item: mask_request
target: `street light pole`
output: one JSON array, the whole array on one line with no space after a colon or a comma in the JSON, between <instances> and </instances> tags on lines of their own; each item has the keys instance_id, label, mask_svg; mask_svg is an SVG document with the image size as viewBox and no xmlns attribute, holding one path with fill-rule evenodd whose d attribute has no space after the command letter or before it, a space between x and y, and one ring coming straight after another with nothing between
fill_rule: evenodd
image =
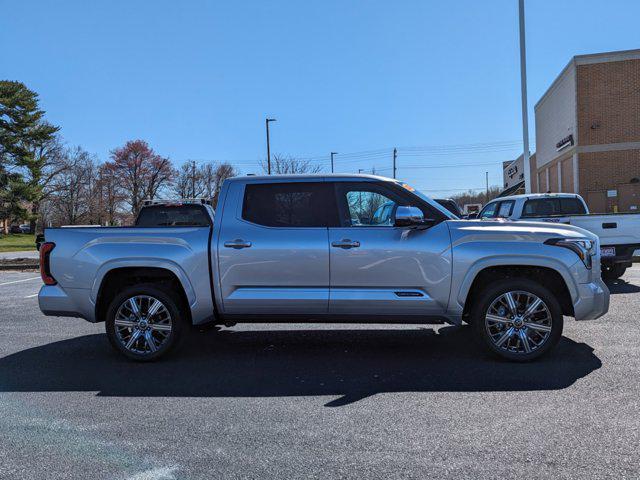
<instances>
[{"instance_id":1,"label":"street light pole","mask_svg":"<svg viewBox=\"0 0 640 480\"><path fill-rule=\"evenodd\" d=\"M397 148L394 148L393 151L393 178L396 179L396 166L397 152Z\"/></svg>"},{"instance_id":2,"label":"street light pole","mask_svg":"<svg viewBox=\"0 0 640 480\"><path fill-rule=\"evenodd\" d=\"M330 153L331 157L331 173L334 173L334 155L335 155L339 152L332 152Z\"/></svg>"},{"instance_id":3,"label":"street light pole","mask_svg":"<svg viewBox=\"0 0 640 480\"><path fill-rule=\"evenodd\" d=\"M488 176L488 172L489 171L485 172L486 186L486 202L490 201L489 200L489 183Z\"/></svg>"},{"instance_id":4,"label":"street light pole","mask_svg":"<svg viewBox=\"0 0 640 480\"><path fill-rule=\"evenodd\" d=\"M521 88L522 114L523 140L523 155L524 165L525 193L531 193L531 177L529 147L528 118L527 95L526 57L525 34L524 0L519 0L519 29L520 51Z\"/></svg>"},{"instance_id":5,"label":"street light pole","mask_svg":"<svg viewBox=\"0 0 640 480\"><path fill-rule=\"evenodd\" d=\"M267 118L265 119L266 131L267 153L267 159L268 175L271 175L271 170L270 151L270 146L269 127L269 123L277 120L273 118Z\"/></svg>"}]
</instances>

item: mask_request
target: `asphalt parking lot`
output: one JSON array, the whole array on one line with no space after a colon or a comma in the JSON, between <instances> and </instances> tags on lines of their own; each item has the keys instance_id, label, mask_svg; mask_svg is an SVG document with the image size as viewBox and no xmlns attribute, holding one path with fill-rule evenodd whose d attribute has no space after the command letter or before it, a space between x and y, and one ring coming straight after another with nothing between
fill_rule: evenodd
<instances>
[{"instance_id":1,"label":"asphalt parking lot","mask_svg":"<svg viewBox=\"0 0 640 480\"><path fill-rule=\"evenodd\" d=\"M638 478L640 474L640 266L633 267L612 289L610 312L604 318L589 322L566 321L563 340L552 354L533 364L511 364L488 357L474 344L468 327L294 326L261 325L206 332L193 337L177 355L153 364L132 364L110 349L101 324L93 325L79 319L44 317L37 308L38 275L31 272L0 272L0 478L105 478L128 479L296 478Z\"/></svg>"}]
</instances>

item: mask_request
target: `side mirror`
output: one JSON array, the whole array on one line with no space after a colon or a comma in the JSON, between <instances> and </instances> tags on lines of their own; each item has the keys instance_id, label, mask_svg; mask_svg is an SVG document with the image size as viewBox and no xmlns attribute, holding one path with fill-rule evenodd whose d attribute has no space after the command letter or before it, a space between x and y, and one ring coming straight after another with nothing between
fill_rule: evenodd
<instances>
[{"instance_id":1,"label":"side mirror","mask_svg":"<svg viewBox=\"0 0 640 480\"><path fill-rule=\"evenodd\" d=\"M478 217L478 213L470 213L467 217L468 220L477 219Z\"/></svg>"},{"instance_id":2,"label":"side mirror","mask_svg":"<svg viewBox=\"0 0 640 480\"><path fill-rule=\"evenodd\" d=\"M394 226L399 227L406 227L429 226L434 222L429 219L425 220L423 213L419 208L408 206L398 206L394 216Z\"/></svg>"}]
</instances>

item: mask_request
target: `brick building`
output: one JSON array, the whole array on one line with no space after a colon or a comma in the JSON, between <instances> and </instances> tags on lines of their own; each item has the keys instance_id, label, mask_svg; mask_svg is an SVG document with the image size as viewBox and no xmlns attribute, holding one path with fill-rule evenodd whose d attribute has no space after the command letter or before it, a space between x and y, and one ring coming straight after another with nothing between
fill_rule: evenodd
<instances>
[{"instance_id":1,"label":"brick building","mask_svg":"<svg viewBox=\"0 0 640 480\"><path fill-rule=\"evenodd\" d=\"M535 106L536 138L536 156L532 171L532 191L545 192L576 192L584 197L592 212L640 212L640 49L579 56L573 58L551 85Z\"/></svg>"}]
</instances>

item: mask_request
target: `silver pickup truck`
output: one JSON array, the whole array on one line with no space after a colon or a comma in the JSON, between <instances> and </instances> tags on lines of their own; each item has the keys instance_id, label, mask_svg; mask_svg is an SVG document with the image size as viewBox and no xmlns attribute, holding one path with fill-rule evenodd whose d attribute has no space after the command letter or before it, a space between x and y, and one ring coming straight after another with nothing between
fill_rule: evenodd
<instances>
[{"instance_id":1,"label":"silver pickup truck","mask_svg":"<svg viewBox=\"0 0 640 480\"><path fill-rule=\"evenodd\" d=\"M361 175L309 175L301 176L238 177L227 180L222 187L216 213L206 206L181 226L47 229L40 252L43 285L38 298L43 314L81 317L91 322L104 322L112 346L133 360L153 360L173 349L192 326L208 323L232 325L237 322L271 322L470 323L487 350L511 360L524 361L539 357L557 344L563 330L563 314L581 320L595 319L607 312L610 293L600 277L598 237L577 227L539 223L499 223L492 221L464 221L404 183L380 177ZM380 208L392 203L396 208Z\"/></svg>"}]
</instances>

